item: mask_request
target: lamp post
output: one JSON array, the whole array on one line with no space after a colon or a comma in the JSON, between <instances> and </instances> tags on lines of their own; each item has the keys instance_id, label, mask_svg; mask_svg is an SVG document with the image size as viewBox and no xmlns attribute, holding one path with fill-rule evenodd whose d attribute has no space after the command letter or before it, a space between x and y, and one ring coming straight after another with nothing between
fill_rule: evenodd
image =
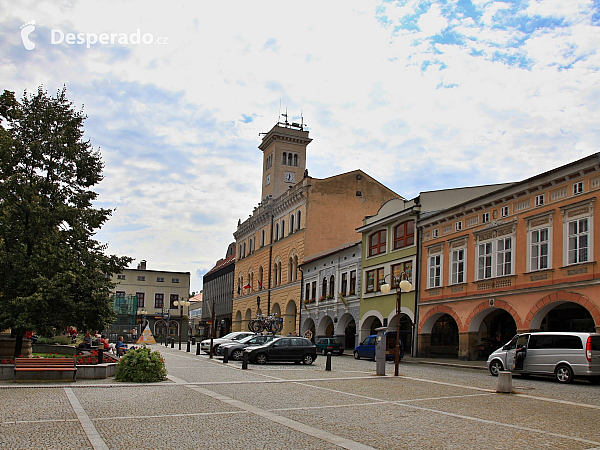
<instances>
[{"instance_id":1,"label":"lamp post","mask_svg":"<svg viewBox=\"0 0 600 450\"><path fill-rule=\"evenodd\" d=\"M145 327L144 327L146 319L147 311L144 306L137 311L139 316L141 314L140 331L138 334L138 340L142 335L143 331Z\"/></svg>"},{"instance_id":2,"label":"lamp post","mask_svg":"<svg viewBox=\"0 0 600 450\"><path fill-rule=\"evenodd\" d=\"M172 304L176 307L180 306L180 316L179 337L179 350L181 350L182 331L183 323L183 312L184 306L188 306L188 314L189 312L189 307L190 303L188 299L186 302L185 298L181 298L181 300L175 300Z\"/></svg>"},{"instance_id":3,"label":"lamp post","mask_svg":"<svg viewBox=\"0 0 600 450\"><path fill-rule=\"evenodd\" d=\"M399 277L395 277L393 274L389 274L384 277L384 282L387 277L391 275L394 284L396 285L396 337L395 360L395 370L394 375L399 376L400 346L400 322L401 300L401 296L402 292L407 292L412 289L412 285L408 280L407 272L402 272ZM380 287L381 293L388 294L392 288L387 282Z\"/></svg>"}]
</instances>

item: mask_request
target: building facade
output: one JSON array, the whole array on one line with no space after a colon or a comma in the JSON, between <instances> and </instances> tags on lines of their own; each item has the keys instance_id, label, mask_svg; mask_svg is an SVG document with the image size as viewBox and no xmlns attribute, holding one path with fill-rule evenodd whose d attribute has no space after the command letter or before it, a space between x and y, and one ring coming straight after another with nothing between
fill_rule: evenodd
<instances>
[{"instance_id":1,"label":"building facade","mask_svg":"<svg viewBox=\"0 0 600 450\"><path fill-rule=\"evenodd\" d=\"M237 250L233 310L233 330L246 330L249 322L258 314L274 314L283 318L283 334L300 332L299 313L302 291L302 282L299 268L306 256L322 254L329 250L355 243L358 239L355 229L366 215L374 213L382 203L398 195L359 170L323 179L309 177L306 168L306 147L312 141L301 125L280 123L267 132L258 148L263 152L263 200L248 219L239 223L235 235Z\"/></svg>"},{"instance_id":2,"label":"building facade","mask_svg":"<svg viewBox=\"0 0 600 450\"><path fill-rule=\"evenodd\" d=\"M463 359L485 358L493 348L494 337L506 342L515 332L534 331L600 331L600 275L597 262L600 242L595 207L600 191L600 154L590 156L420 219L418 224L423 236L420 267L423 277L419 292L419 353L424 356L451 356Z\"/></svg>"},{"instance_id":3,"label":"building facade","mask_svg":"<svg viewBox=\"0 0 600 450\"><path fill-rule=\"evenodd\" d=\"M189 300L190 278L190 272L179 272L148 270L146 261L141 261L135 269L126 269L121 273L112 275L112 281L118 283L114 289L115 298L133 299L132 313L136 316L134 321L138 336L147 322L152 332L157 340L165 336L177 338L181 335L182 339L187 339L188 333L188 317L187 310L179 305L179 302ZM119 332L127 334L125 329Z\"/></svg>"},{"instance_id":4,"label":"building facade","mask_svg":"<svg viewBox=\"0 0 600 450\"><path fill-rule=\"evenodd\" d=\"M326 254L310 258L303 263L300 267L302 274L303 297L302 307L299 314L301 325L300 331L302 335L309 329L314 338L325 337L340 337L347 348L353 349L358 343L356 330L359 322L360 300L360 287L361 267L361 243L358 242Z\"/></svg>"},{"instance_id":5,"label":"building facade","mask_svg":"<svg viewBox=\"0 0 600 450\"><path fill-rule=\"evenodd\" d=\"M235 242L229 245L225 258L217 262L214 267L203 276L203 296L202 321L200 324L203 337L209 337L212 329L214 330L213 337L219 337L223 336L231 331L232 308L235 270L236 248Z\"/></svg>"}]
</instances>

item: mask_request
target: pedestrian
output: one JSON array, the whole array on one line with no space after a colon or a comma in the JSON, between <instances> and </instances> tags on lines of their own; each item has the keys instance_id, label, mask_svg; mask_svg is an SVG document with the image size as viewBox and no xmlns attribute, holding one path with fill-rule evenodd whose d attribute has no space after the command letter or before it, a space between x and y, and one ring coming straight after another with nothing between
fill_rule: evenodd
<instances>
[{"instance_id":1,"label":"pedestrian","mask_svg":"<svg viewBox=\"0 0 600 450\"><path fill-rule=\"evenodd\" d=\"M122 356L126 353L128 349L126 344L124 344L123 340L123 336L119 336L115 348L116 348L117 354L118 356Z\"/></svg>"},{"instance_id":2,"label":"pedestrian","mask_svg":"<svg viewBox=\"0 0 600 450\"><path fill-rule=\"evenodd\" d=\"M304 337L312 341L312 338L313 334L312 334L311 330L307 330L304 335Z\"/></svg>"},{"instance_id":3,"label":"pedestrian","mask_svg":"<svg viewBox=\"0 0 600 450\"><path fill-rule=\"evenodd\" d=\"M100 343L106 351L107 350L110 348L109 340L102 334L100 339Z\"/></svg>"}]
</instances>

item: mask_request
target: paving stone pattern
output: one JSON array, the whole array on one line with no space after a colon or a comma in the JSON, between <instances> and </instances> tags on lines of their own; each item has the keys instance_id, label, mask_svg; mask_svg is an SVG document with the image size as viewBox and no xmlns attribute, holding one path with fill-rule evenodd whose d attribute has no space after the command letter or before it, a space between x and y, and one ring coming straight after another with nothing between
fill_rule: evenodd
<instances>
[{"instance_id":1,"label":"paving stone pattern","mask_svg":"<svg viewBox=\"0 0 600 450\"><path fill-rule=\"evenodd\" d=\"M243 371L239 362L224 363L206 356L158 346L151 346L164 355L170 380L160 383L135 385L115 382L114 378L73 382L15 383L9 380L0 381L0 449L248 449L323 450L344 448L353 450L382 449L587 449L600 448L600 387L581 381L565 386L545 378L513 379L516 395L495 394L496 380L484 370L435 365L419 360L403 361L399 377L393 377L393 364L387 364L387 377L376 377L374 363L345 356L332 357L332 371L325 371L325 358L320 356L312 366L289 364L259 366L251 365ZM483 363L476 363L471 367L482 369Z\"/></svg>"}]
</instances>

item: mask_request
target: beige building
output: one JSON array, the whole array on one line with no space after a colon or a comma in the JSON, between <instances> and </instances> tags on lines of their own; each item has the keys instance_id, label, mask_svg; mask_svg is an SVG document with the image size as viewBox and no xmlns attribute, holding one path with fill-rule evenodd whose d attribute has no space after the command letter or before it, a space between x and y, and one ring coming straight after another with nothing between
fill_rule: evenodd
<instances>
[{"instance_id":1,"label":"beige building","mask_svg":"<svg viewBox=\"0 0 600 450\"><path fill-rule=\"evenodd\" d=\"M135 269L125 269L122 273L113 275L112 281L118 283L114 290L115 296L125 299L122 309L128 308L127 316L135 315L134 324L140 333L144 320L147 320L151 330L155 337L164 336L167 329L170 337L178 337L181 329L182 338L187 339L188 325L188 307L181 308L179 302L189 300L190 286L190 272L179 272L148 270L146 261L141 261Z\"/></svg>"},{"instance_id":2,"label":"beige building","mask_svg":"<svg viewBox=\"0 0 600 450\"><path fill-rule=\"evenodd\" d=\"M235 235L237 249L233 309L233 331L246 330L250 320L258 314L275 314L284 319L282 334L299 332L299 311L302 294L302 274L298 267L305 259L359 241L360 237L355 230L362 222L364 216L374 214L383 202L399 196L363 172L358 170L323 179L310 178L306 169L306 147L311 141L303 127L297 124L278 123L265 135L259 148L263 152L262 201L247 220L239 223Z\"/></svg>"}]
</instances>

